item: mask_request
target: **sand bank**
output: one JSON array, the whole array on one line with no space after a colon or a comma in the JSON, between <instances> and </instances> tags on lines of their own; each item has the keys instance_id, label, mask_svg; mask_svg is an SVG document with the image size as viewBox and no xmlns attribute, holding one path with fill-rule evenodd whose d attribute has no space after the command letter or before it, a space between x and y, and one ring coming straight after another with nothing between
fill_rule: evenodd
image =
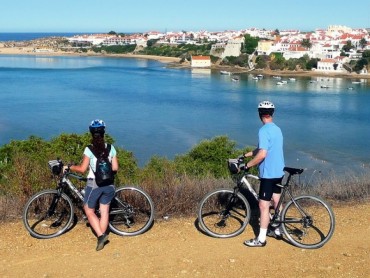
<instances>
[{"instance_id":1,"label":"sand bank","mask_svg":"<svg viewBox=\"0 0 370 278\"><path fill-rule=\"evenodd\" d=\"M180 58L173 57L169 57L150 55L125 54L104 54L92 52L82 53L72 52L59 50L55 51L46 49L39 49L37 50L33 47L0 47L0 55L24 55L47 56L87 56L110 57L116 57L129 58L144 59L155 60L164 63L168 63L179 62Z\"/></svg>"}]
</instances>

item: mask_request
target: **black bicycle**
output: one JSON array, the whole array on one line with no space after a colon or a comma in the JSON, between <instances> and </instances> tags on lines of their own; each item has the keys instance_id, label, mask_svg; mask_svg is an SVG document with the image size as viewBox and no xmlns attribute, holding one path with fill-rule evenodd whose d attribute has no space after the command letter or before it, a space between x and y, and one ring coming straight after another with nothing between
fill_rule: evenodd
<instances>
[{"instance_id":1,"label":"black bicycle","mask_svg":"<svg viewBox=\"0 0 370 278\"><path fill-rule=\"evenodd\" d=\"M59 236L71 228L74 222L75 214L75 207L81 209L83 214L83 196L84 192L83 187L80 189L71 182L70 178L74 178L80 181L87 182L86 178L68 171L62 173L63 163L60 159L49 161L49 166L53 174L58 177L56 189L47 189L37 193L28 200L23 211L23 222L25 227L30 234L36 238L43 239L47 239ZM154 220L154 204L150 196L143 190L136 186L124 186L116 189L115 196L110 205L109 226L110 230L114 233L123 236L133 236L141 234L147 231L151 226ZM98 207L96 212L99 214Z\"/></svg>"},{"instance_id":2,"label":"black bicycle","mask_svg":"<svg viewBox=\"0 0 370 278\"><path fill-rule=\"evenodd\" d=\"M301 248L312 249L321 247L330 240L334 232L335 226L335 217L331 208L325 201L318 197L314 196L306 195L295 197L292 194L290 183L292 176L303 173L303 169L285 167L284 171L288 174L285 183L281 185L282 189L281 197L279 203L270 215L271 218L270 225L274 227L280 226L287 239L294 245ZM258 196L248 179L260 180L257 176L248 173L248 169L245 169L244 158L228 159L228 167L237 185L232 189L227 188L216 189L206 194L201 201L198 210L198 218L200 226L206 234L214 237L223 238L233 237L242 233L246 227L251 217L251 209L248 201L244 194L242 194L243 189L247 189L258 202ZM282 211L279 210L283 207Z\"/></svg>"}]
</instances>

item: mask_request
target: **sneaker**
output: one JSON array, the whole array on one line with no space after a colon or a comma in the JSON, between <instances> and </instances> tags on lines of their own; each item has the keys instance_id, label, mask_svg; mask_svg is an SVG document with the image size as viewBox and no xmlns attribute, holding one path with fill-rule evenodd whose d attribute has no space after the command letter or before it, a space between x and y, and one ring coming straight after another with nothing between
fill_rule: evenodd
<instances>
[{"instance_id":1,"label":"sneaker","mask_svg":"<svg viewBox=\"0 0 370 278\"><path fill-rule=\"evenodd\" d=\"M258 238L254 238L254 239L247 240L243 243L247 246L252 247L263 247L265 246L267 242L266 241L264 242L260 242Z\"/></svg>"},{"instance_id":2,"label":"sneaker","mask_svg":"<svg viewBox=\"0 0 370 278\"><path fill-rule=\"evenodd\" d=\"M272 229L269 228L267 232L267 236L270 237L272 237L276 239L280 239L279 240L283 238L282 232L280 231L279 226L278 228Z\"/></svg>"},{"instance_id":3,"label":"sneaker","mask_svg":"<svg viewBox=\"0 0 370 278\"><path fill-rule=\"evenodd\" d=\"M96 250L97 251L99 251L103 249L105 244L108 240L108 235L104 233L102 235L98 237L97 245Z\"/></svg>"}]
</instances>

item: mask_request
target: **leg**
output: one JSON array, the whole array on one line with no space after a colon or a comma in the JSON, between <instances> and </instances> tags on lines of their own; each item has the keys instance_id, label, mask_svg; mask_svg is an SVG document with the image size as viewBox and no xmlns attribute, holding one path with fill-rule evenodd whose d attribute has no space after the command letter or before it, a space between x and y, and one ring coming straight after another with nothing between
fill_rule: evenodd
<instances>
[{"instance_id":1,"label":"leg","mask_svg":"<svg viewBox=\"0 0 370 278\"><path fill-rule=\"evenodd\" d=\"M252 247L262 247L266 245L266 236L268 227L270 220L270 214L269 210L273 193L272 188L272 184L271 179L261 179L259 197L260 222L260 231L258 237L244 242L245 245Z\"/></svg>"},{"instance_id":2,"label":"leg","mask_svg":"<svg viewBox=\"0 0 370 278\"><path fill-rule=\"evenodd\" d=\"M101 216L99 224L100 226L100 230L103 232L101 233L105 233L107 229L109 220L109 204L100 204L100 212Z\"/></svg>"},{"instance_id":3,"label":"leg","mask_svg":"<svg viewBox=\"0 0 370 278\"><path fill-rule=\"evenodd\" d=\"M95 232L98 237L102 235L103 233L102 229L101 228L100 221L96 214L95 215L95 210L94 208L90 208L86 205L84 205L84 209L89 222L91 226Z\"/></svg>"},{"instance_id":4,"label":"leg","mask_svg":"<svg viewBox=\"0 0 370 278\"><path fill-rule=\"evenodd\" d=\"M260 219L260 228L265 229L267 229L270 221L269 210L270 205L270 201L261 200L259 201Z\"/></svg>"},{"instance_id":5,"label":"leg","mask_svg":"<svg viewBox=\"0 0 370 278\"><path fill-rule=\"evenodd\" d=\"M276 209L280 199L281 194L279 193L273 193L272 199L273 201L274 208ZM282 206L280 206L279 211L281 211L282 210Z\"/></svg>"}]
</instances>

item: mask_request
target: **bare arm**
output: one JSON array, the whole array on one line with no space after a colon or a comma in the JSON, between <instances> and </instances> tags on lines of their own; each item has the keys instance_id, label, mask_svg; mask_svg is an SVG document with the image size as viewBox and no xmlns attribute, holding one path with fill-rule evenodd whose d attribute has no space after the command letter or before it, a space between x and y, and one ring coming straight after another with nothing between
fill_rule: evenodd
<instances>
[{"instance_id":1,"label":"bare arm","mask_svg":"<svg viewBox=\"0 0 370 278\"><path fill-rule=\"evenodd\" d=\"M83 173L81 174L85 173L89 166L90 160L90 158L88 156L84 155L82 162L80 165L74 165L70 166L70 170L76 172Z\"/></svg>"},{"instance_id":2,"label":"bare arm","mask_svg":"<svg viewBox=\"0 0 370 278\"><path fill-rule=\"evenodd\" d=\"M118 161L117 156L114 156L112 159L112 169L113 171L117 171L118 169Z\"/></svg>"},{"instance_id":3,"label":"bare arm","mask_svg":"<svg viewBox=\"0 0 370 278\"><path fill-rule=\"evenodd\" d=\"M259 150L257 147L255 150L254 148L254 150L244 154L244 157L247 157L256 156Z\"/></svg>"},{"instance_id":4,"label":"bare arm","mask_svg":"<svg viewBox=\"0 0 370 278\"><path fill-rule=\"evenodd\" d=\"M259 164L267 155L267 150L262 149L258 149L257 153L256 154L252 160L247 163L247 168L249 168ZM252 156L253 154L257 149L244 155L247 157L248 156ZM250 153L252 153L252 155L247 155Z\"/></svg>"}]
</instances>

